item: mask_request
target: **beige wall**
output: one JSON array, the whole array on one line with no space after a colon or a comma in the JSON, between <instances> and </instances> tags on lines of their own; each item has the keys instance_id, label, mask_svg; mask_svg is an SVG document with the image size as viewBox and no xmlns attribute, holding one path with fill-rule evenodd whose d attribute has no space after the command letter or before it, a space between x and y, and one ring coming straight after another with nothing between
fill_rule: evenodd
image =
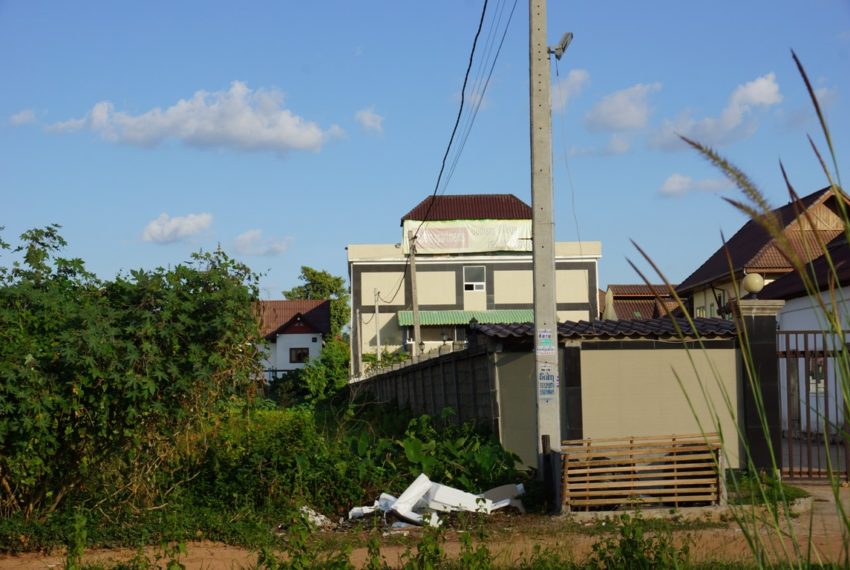
<instances>
[{"instance_id":1,"label":"beige wall","mask_svg":"<svg viewBox=\"0 0 850 570\"><path fill-rule=\"evenodd\" d=\"M494 295L494 303L499 304L508 304L533 303L533 274L532 270L499 270L497 269L493 271Z\"/></svg>"},{"instance_id":2,"label":"beige wall","mask_svg":"<svg viewBox=\"0 0 850 570\"><path fill-rule=\"evenodd\" d=\"M361 275L360 304L364 305L373 306L375 301L374 294L374 290L377 289L384 300L392 302L387 303L382 300L379 305L393 304L394 305L401 305L405 304L405 288L403 284L399 288L400 281L405 276L403 271L396 272L385 272L363 273Z\"/></svg>"},{"instance_id":3,"label":"beige wall","mask_svg":"<svg viewBox=\"0 0 850 570\"><path fill-rule=\"evenodd\" d=\"M683 348L648 350L581 350L583 434L585 438L686 434L721 431L725 439L730 468L739 467L739 453L735 420L740 416L741 401L737 351L733 349L690 350L697 368L696 372ZM720 430L711 419L713 409L719 417ZM731 412L725 403L723 393L724 389L731 403ZM716 366L719 382L711 372L711 362ZM685 393L690 397L695 413L690 408ZM701 381L707 397L702 396ZM696 419L702 421L702 429Z\"/></svg>"},{"instance_id":4,"label":"beige wall","mask_svg":"<svg viewBox=\"0 0 850 570\"><path fill-rule=\"evenodd\" d=\"M456 282L456 272L452 271L428 271L430 272L419 271L417 274L417 292L418 300L420 305L453 305L457 303Z\"/></svg>"},{"instance_id":5,"label":"beige wall","mask_svg":"<svg viewBox=\"0 0 850 570\"><path fill-rule=\"evenodd\" d=\"M486 295L487 296L486 291L469 291L463 290L463 310L472 311L483 311L487 309Z\"/></svg>"},{"instance_id":6,"label":"beige wall","mask_svg":"<svg viewBox=\"0 0 850 570\"><path fill-rule=\"evenodd\" d=\"M563 322L572 321L574 322L583 320L586 321L590 320L589 317L589 311L573 310L569 310L567 311L557 311L557 317L559 322Z\"/></svg>"},{"instance_id":7,"label":"beige wall","mask_svg":"<svg viewBox=\"0 0 850 570\"><path fill-rule=\"evenodd\" d=\"M589 278L587 270L558 270L556 273L556 302L561 303L585 303L589 301L588 294L588 288Z\"/></svg>"},{"instance_id":8,"label":"beige wall","mask_svg":"<svg viewBox=\"0 0 850 570\"><path fill-rule=\"evenodd\" d=\"M518 455L526 465L537 467L537 445L536 424L537 418L534 379L534 355L529 352L520 353L504 352L495 354L498 379L499 419L499 428L502 445L508 450Z\"/></svg>"},{"instance_id":9,"label":"beige wall","mask_svg":"<svg viewBox=\"0 0 850 570\"><path fill-rule=\"evenodd\" d=\"M400 347L402 343L402 336L397 317L395 313L379 313L378 317L380 325L381 346L391 352ZM360 326L361 337L361 344L362 354L376 354L376 327L373 313L368 314L360 313L361 327Z\"/></svg>"}]
</instances>

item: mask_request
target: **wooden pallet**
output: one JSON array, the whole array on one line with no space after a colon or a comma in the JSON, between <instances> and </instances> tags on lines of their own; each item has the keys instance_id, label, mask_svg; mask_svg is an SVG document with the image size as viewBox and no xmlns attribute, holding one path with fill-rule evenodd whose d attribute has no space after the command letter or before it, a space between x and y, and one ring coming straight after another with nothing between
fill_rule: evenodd
<instances>
[{"instance_id":1,"label":"wooden pallet","mask_svg":"<svg viewBox=\"0 0 850 570\"><path fill-rule=\"evenodd\" d=\"M564 511L646 506L690 506L700 504L719 504L726 501L722 478L722 465L721 442L717 433L570 440L562 442L562 488Z\"/></svg>"}]
</instances>

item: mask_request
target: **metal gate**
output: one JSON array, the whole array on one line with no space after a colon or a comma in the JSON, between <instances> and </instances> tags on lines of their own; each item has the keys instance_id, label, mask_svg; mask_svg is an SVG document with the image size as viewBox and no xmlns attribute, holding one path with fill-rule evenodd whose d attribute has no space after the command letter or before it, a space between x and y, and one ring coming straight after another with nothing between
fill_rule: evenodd
<instances>
[{"instance_id":1,"label":"metal gate","mask_svg":"<svg viewBox=\"0 0 850 570\"><path fill-rule=\"evenodd\" d=\"M782 468L784 476L792 478L826 478L832 473L846 479L850 473L850 436L848 432L848 420L847 395L850 388L850 356L841 335L823 331L779 331L777 335L777 344L780 384L780 403L782 423ZM850 338L849 330L845 337Z\"/></svg>"}]
</instances>

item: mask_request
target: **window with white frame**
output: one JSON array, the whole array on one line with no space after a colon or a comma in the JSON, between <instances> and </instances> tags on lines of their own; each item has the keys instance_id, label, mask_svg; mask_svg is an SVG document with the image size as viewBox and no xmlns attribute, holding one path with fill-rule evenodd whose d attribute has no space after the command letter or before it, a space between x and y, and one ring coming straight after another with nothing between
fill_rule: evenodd
<instances>
[{"instance_id":1,"label":"window with white frame","mask_svg":"<svg viewBox=\"0 0 850 570\"><path fill-rule=\"evenodd\" d=\"M464 291L485 291L486 271L484 266L467 266L463 268L464 286Z\"/></svg>"}]
</instances>

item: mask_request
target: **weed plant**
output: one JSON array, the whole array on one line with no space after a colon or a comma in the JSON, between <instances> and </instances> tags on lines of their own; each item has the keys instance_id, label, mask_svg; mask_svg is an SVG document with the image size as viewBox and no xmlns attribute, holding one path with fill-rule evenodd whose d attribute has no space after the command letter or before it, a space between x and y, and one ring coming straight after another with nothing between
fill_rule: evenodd
<instances>
[{"instance_id":1,"label":"weed plant","mask_svg":"<svg viewBox=\"0 0 850 570\"><path fill-rule=\"evenodd\" d=\"M751 550L755 567L785 567L808 568L827 563L813 546L811 524L807 536L798 536L791 532L793 516L790 503L800 494L771 476L763 476L761 471L779 474L781 450L772 448L765 403L744 321L740 313L735 312L744 371L744 380L754 397L763 438L767 442L770 466L758 468L739 424L736 433L722 433L719 417L738 414L715 368L709 378L701 377L697 365L692 366L700 383L700 391L694 394L687 393L678 373L680 386L703 433L720 432L725 443L724 450L739 443L743 449L742 464L744 477L733 471L728 486L736 507L731 511ZM807 295L818 312L822 330L836 339L831 365L836 372L838 394L832 396L841 398L845 422L838 429L845 444L850 438L846 418L850 416L850 356L843 326L849 322L843 290L838 273L827 243L816 243L818 253L823 255L829 268L828 284L822 289L800 249L790 242L763 194L743 171L712 149L698 142L683 137L684 141L712 164L741 191L743 199L725 199L735 208L757 223L776 243L778 248L804 284ZM803 65L792 51L792 56L808 92L817 115L828 152L829 165L811 137L809 141L836 203L843 223L845 247L850 243L850 216L840 184L836 154L826 120ZM833 492L846 565L850 549L850 519L838 497L844 477L827 453L827 481ZM665 284L668 291L677 301L678 310L695 330L693 319L688 307L648 254L636 245L639 252ZM796 223L811 223L785 170L780 164L790 199L797 207ZM731 255L726 252L735 298L742 299L742 287L733 268ZM705 424L696 411L695 401L704 401L709 405L711 420ZM710 387L720 388L722 401L714 401L707 396ZM646 284L651 283L636 265L632 265ZM685 336L673 320L681 340L694 341ZM696 355L685 346L693 364ZM823 445L830 446L825 435ZM705 350L700 338L696 342ZM761 510L752 505L764 505ZM724 459L729 464L728 453Z\"/></svg>"}]
</instances>

